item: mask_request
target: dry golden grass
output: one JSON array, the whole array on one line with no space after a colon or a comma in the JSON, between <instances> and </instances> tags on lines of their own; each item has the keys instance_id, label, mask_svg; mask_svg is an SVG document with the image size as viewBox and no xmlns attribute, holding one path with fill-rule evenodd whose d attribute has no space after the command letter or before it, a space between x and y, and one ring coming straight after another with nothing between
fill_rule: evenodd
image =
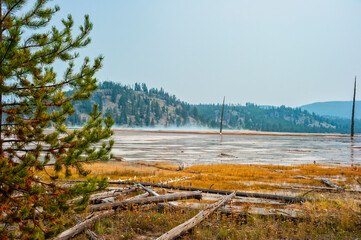
<instances>
[{"instance_id":1,"label":"dry golden grass","mask_svg":"<svg viewBox=\"0 0 361 240\"><path fill-rule=\"evenodd\" d=\"M348 196L343 197L326 194L327 198L333 198L332 202L324 199L314 202L309 202L299 208L303 208L303 217L295 220L273 217L260 216L254 215L246 217L241 217L236 215L230 215L214 214L198 225L190 232L182 236L182 239L274 239L357 239L361 237L361 231L360 206L354 203L353 198ZM122 211L113 216L96 223L92 230L105 239L154 239L197 214L199 210L188 210L172 209L167 207L163 210L158 210L152 207L138 209L130 209ZM84 233L77 236L76 239L87 239Z\"/></svg>"},{"instance_id":2,"label":"dry golden grass","mask_svg":"<svg viewBox=\"0 0 361 240\"><path fill-rule=\"evenodd\" d=\"M324 186L320 181L321 177L327 179L343 187L350 188L358 183L353 179L361 177L361 167L348 167L317 165L274 166L256 165L207 165L191 166L177 172L178 167L167 163L143 163L111 162L109 163L96 163L84 166L86 170L91 170L90 176L104 177L113 180L128 180L140 182L161 182L186 176L192 178L170 184L176 185L228 190L265 191L269 192L280 191L284 194L290 194L280 185ZM192 232L183 236L182 239L350 239L361 238L361 214L360 203L361 195L353 193L315 193L311 192L307 196L317 200L300 205L299 204L279 206L265 203L235 203L231 204L246 209L254 207L268 208L285 208L298 211L303 215L302 219L293 221L270 217L252 216L242 219L236 217L213 215L195 228ZM106 239L153 239L195 215L198 211L192 210L182 210L166 209L163 213L152 208L138 210L134 209L122 211L99 222L93 227L93 231ZM205 199L200 202L210 204L216 200ZM80 234L75 239L86 239L85 234ZM307 191L303 190L296 193L301 195ZM195 200L189 200L188 203L199 203ZM70 179L79 178L75 173ZM310 179L296 178L302 176ZM60 178L65 177L62 172ZM52 172L49 167L48 172Z\"/></svg>"},{"instance_id":3,"label":"dry golden grass","mask_svg":"<svg viewBox=\"0 0 361 240\"><path fill-rule=\"evenodd\" d=\"M95 176L112 180L128 180L140 182L164 182L171 179L175 179L183 177L192 177L189 179L178 182L170 183L174 185L189 186L204 188L220 189L227 190L270 190L283 189L287 186L316 186L325 187L320 181L321 178L327 179L336 184L346 188L351 188L357 184L356 179L361 177L361 167L349 167L311 164L307 165L282 166L264 165L233 165L227 164L205 165L196 165L188 167L181 171L177 171L178 167L167 163L142 163L111 162L107 163L96 163L83 166L84 168L91 171L90 176ZM73 176L69 179L78 179L79 177L72 168ZM61 173L59 177L63 178L65 174ZM51 167L47 172L52 173ZM306 177L301 179L299 176ZM42 174L45 178L48 176Z\"/></svg>"}]
</instances>

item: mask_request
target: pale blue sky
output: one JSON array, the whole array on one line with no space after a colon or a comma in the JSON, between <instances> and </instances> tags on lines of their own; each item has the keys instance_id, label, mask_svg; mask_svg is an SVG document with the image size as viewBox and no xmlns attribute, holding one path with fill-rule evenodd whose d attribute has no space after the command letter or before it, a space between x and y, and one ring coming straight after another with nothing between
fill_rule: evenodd
<instances>
[{"instance_id":1,"label":"pale blue sky","mask_svg":"<svg viewBox=\"0 0 361 240\"><path fill-rule=\"evenodd\" d=\"M162 87L182 100L192 103L220 103L225 94L227 102L240 103L252 102L257 104L297 106L317 101L352 100L353 77L357 75L361 78L361 1L356 0L206 0L63 0L54 2L62 8L57 17L65 17L68 13L72 14L78 26L82 22L83 14L89 14L94 26L92 34L92 44L81 52L82 56L88 55L92 57L101 54L105 56L104 67L97 75L100 80L109 80L127 84L144 81L150 87Z\"/></svg>"}]
</instances>

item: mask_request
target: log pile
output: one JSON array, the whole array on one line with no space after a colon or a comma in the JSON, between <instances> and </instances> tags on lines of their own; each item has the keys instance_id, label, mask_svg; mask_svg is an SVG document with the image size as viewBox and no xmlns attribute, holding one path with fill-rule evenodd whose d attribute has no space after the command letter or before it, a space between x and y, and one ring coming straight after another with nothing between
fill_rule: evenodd
<instances>
[{"instance_id":1,"label":"log pile","mask_svg":"<svg viewBox=\"0 0 361 240\"><path fill-rule=\"evenodd\" d=\"M183 193L178 193L163 195L145 198L127 200L119 202L110 203L106 203L95 205L90 206L89 210L94 211L98 211L110 209L126 208L127 206L134 205L141 205L153 203L161 203L180 200L191 199L196 199L201 200L202 196L201 192L187 192Z\"/></svg>"},{"instance_id":2,"label":"log pile","mask_svg":"<svg viewBox=\"0 0 361 240\"><path fill-rule=\"evenodd\" d=\"M234 210L224 208L224 206L230 203L233 198L240 197L248 197L270 199L281 201L285 204L290 203L300 203L308 200L307 198L276 195L269 194L242 192L235 192L220 190L185 187L153 183L144 183L117 181L109 181L110 184L125 185L130 185L130 188L111 188L111 191L108 191L91 195L88 210L94 213L82 220L77 220L77 224L71 228L60 234L55 239L59 240L70 239L84 230L90 239L99 239L94 232L88 229L97 221L107 216L113 215L117 212L135 206L147 206L150 204L158 204L159 207L168 205L173 208L190 208L177 204L171 202L173 201L191 199L202 200L202 193L222 195L226 195L216 203L210 205L205 209L201 211L194 217L159 237L160 240L169 239L174 239L184 234L206 218L215 211L227 214L236 214L246 218L250 213ZM176 190L183 190L183 192L179 192L161 195L145 186ZM122 201L116 199L136 190L141 190L146 192L134 197L129 197ZM69 203L72 204L82 198L70 200ZM105 199L109 199L110 196L112 201L104 202ZM73 180L70 182L81 182L81 180Z\"/></svg>"},{"instance_id":3,"label":"log pile","mask_svg":"<svg viewBox=\"0 0 361 240\"><path fill-rule=\"evenodd\" d=\"M117 209L126 207L132 205L141 205L153 203L159 203L178 200L191 199L196 199L200 200L203 195L199 192L188 192L184 193L179 193L150 197L139 197L128 199L124 201L111 203L106 203L95 205L90 206L89 210L93 211L97 211L96 213L92 214L83 221L77 222L79 223L67 230L58 235L55 239L58 240L66 240L71 238L78 234L84 230L91 227L94 223L102 218L115 214Z\"/></svg>"},{"instance_id":4,"label":"log pile","mask_svg":"<svg viewBox=\"0 0 361 240\"><path fill-rule=\"evenodd\" d=\"M140 185L152 187L168 189L186 191L199 191L203 193L210 193L224 195L228 195L232 193L232 191L219 190L189 187L179 186L168 185L156 183L138 182L113 181L108 181L109 184L134 185L140 184ZM241 197L247 197L260 198L278 200L283 201L289 203L301 203L306 201L310 201L310 199L303 197L298 197L286 196L270 194L257 193L247 192L238 192L237 191L236 196ZM83 182L85 182L82 180L60 180L60 181Z\"/></svg>"}]
</instances>

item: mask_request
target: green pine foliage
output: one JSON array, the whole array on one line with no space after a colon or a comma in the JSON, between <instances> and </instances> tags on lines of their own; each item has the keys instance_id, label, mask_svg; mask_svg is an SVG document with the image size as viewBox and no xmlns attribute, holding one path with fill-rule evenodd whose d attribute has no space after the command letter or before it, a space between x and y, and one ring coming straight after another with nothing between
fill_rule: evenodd
<instances>
[{"instance_id":1,"label":"green pine foliage","mask_svg":"<svg viewBox=\"0 0 361 240\"><path fill-rule=\"evenodd\" d=\"M78 174L85 176L89 173L82 168L82 164L108 160L113 142L107 140L112 134L111 128L113 121L111 117L103 118L97 106L91 107L90 115L82 128L70 131L66 126L67 118L74 114L74 103L88 99L97 88L97 82L93 75L102 67L102 57L97 57L92 63L89 58L84 58L83 64L76 71L74 61L80 57L76 50L86 46L90 43L89 34L92 28L89 17L85 16L84 24L80 26L78 35L73 35L74 22L71 16L62 20L63 28L47 27L53 16L59 11L59 7L49 7L48 0L27 1L23 0L1 0L0 5L1 12L0 23L0 104L1 133L0 145L0 238L40 239L52 237L74 221L64 218L64 213L84 210L89 194L106 186L105 180L89 179L86 183L69 188L58 187L55 182L61 170L65 171L67 176L71 175L71 168L76 169ZM53 66L57 62L68 63L64 73L58 76L54 71ZM68 206L67 201L78 196L84 196L75 206ZM36 176L40 173L46 174L54 181L46 182Z\"/></svg>"}]
</instances>

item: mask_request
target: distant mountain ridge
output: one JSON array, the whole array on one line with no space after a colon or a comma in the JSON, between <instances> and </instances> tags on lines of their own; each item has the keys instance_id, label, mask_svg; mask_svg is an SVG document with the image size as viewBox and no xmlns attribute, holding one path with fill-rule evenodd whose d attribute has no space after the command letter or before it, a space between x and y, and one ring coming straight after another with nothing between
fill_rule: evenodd
<instances>
[{"instance_id":1,"label":"distant mountain ridge","mask_svg":"<svg viewBox=\"0 0 361 240\"><path fill-rule=\"evenodd\" d=\"M218 104L210 104L192 105L178 99L173 95L166 92L162 89L148 88L146 84L137 83L133 86L123 85L112 82L102 82L89 100L81 101L74 104L76 112L68 118L68 124L74 126L79 126L84 124L88 118L88 113L92 110L92 106L96 103L104 116L111 114L115 122L115 127L125 128L150 127L162 127L166 128L181 127L187 126L204 128L219 129L220 125L222 105ZM313 114L299 108L264 106L259 106L248 102L246 105L235 105L231 104L225 105L223 124L223 129L238 130L249 130L279 132L298 132L321 133L348 133L350 128L350 122L346 119L333 119ZM360 133L361 120L357 120L356 125L355 132Z\"/></svg>"},{"instance_id":2,"label":"distant mountain ridge","mask_svg":"<svg viewBox=\"0 0 361 240\"><path fill-rule=\"evenodd\" d=\"M351 119L352 111L352 101L330 101L328 102L318 102L301 106L300 108L307 111L311 113L314 113L321 116L326 116L342 118ZM361 101L356 101L355 104L355 118L357 119L361 119Z\"/></svg>"}]
</instances>

